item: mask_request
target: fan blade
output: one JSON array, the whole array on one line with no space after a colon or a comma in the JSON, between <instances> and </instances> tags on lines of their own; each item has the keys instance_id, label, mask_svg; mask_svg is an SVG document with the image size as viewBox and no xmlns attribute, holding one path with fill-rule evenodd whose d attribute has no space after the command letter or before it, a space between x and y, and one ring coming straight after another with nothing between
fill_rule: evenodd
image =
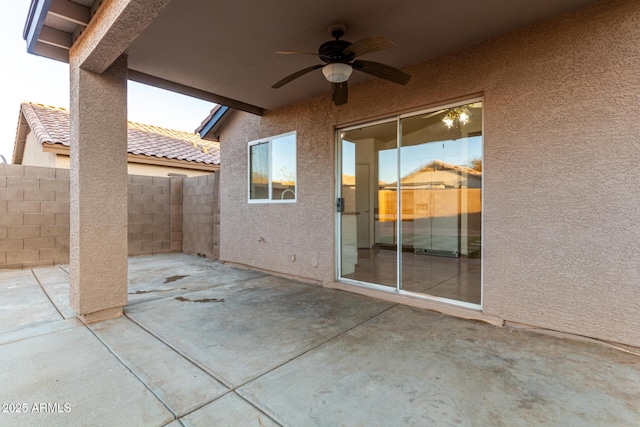
<instances>
[{"instance_id":1,"label":"fan blade","mask_svg":"<svg viewBox=\"0 0 640 427\"><path fill-rule=\"evenodd\" d=\"M334 102L336 106L338 106L346 104L348 100L348 93L347 82L340 83L332 83L332 97Z\"/></svg>"},{"instance_id":2,"label":"fan blade","mask_svg":"<svg viewBox=\"0 0 640 427\"><path fill-rule=\"evenodd\" d=\"M355 42L350 45L344 49L343 54L352 54L356 57L375 52L388 48L395 46L395 44L390 40L383 36L373 36Z\"/></svg>"},{"instance_id":3,"label":"fan blade","mask_svg":"<svg viewBox=\"0 0 640 427\"><path fill-rule=\"evenodd\" d=\"M289 51L276 51L273 53L284 55L310 55L315 56L323 60L330 60L330 57L329 57L325 55L320 55L319 53L315 52L309 52Z\"/></svg>"},{"instance_id":4,"label":"fan blade","mask_svg":"<svg viewBox=\"0 0 640 427\"><path fill-rule=\"evenodd\" d=\"M323 67L324 65L319 64L314 66L303 69L290 75L279 81L272 86L272 88L278 88L290 82L295 79L304 75L310 72Z\"/></svg>"},{"instance_id":5,"label":"fan blade","mask_svg":"<svg viewBox=\"0 0 640 427\"><path fill-rule=\"evenodd\" d=\"M356 60L352 65L354 69L368 74L377 77L396 83L404 85L410 80L411 76L396 68L380 63L370 61Z\"/></svg>"},{"instance_id":6,"label":"fan blade","mask_svg":"<svg viewBox=\"0 0 640 427\"><path fill-rule=\"evenodd\" d=\"M306 55L320 56L318 53L314 52L308 52L290 51L276 51L273 53L284 55L295 55L299 54Z\"/></svg>"},{"instance_id":7,"label":"fan blade","mask_svg":"<svg viewBox=\"0 0 640 427\"><path fill-rule=\"evenodd\" d=\"M291 51L276 51L273 53L285 55L302 54L314 55L317 56L318 54L313 52L309 52Z\"/></svg>"}]
</instances>

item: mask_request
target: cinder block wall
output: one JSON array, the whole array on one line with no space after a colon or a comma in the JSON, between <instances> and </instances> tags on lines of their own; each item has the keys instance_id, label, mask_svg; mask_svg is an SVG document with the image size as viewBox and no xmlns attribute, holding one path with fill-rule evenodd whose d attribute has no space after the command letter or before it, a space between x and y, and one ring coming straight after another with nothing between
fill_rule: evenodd
<instances>
[{"instance_id":1,"label":"cinder block wall","mask_svg":"<svg viewBox=\"0 0 640 427\"><path fill-rule=\"evenodd\" d=\"M183 235L182 251L189 254L202 255L214 259L219 259L220 212L219 205L219 179L220 171L213 174L197 177L185 178L183 182Z\"/></svg>"},{"instance_id":2,"label":"cinder block wall","mask_svg":"<svg viewBox=\"0 0 640 427\"><path fill-rule=\"evenodd\" d=\"M182 252L183 246L183 188L184 176L171 176L170 197L171 226L170 230L171 246L171 252Z\"/></svg>"},{"instance_id":3,"label":"cinder block wall","mask_svg":"<svg viewBox=\"0 0 640 427\"><path fill-rule=\"evenodd\" d=\"M182 231L182 212L174 206L181 206L181 200L177 200L182 192L182 177L158 177L129 175L129 201L128 206L129 224L128 229L129 255L138 255L177 251L181 251L181 241L175 241L182 237L171 232Z\"/></svg>"},{"instance_id":4,"label":"cinder block wall","mask_svg":"<svg viewBox=\"0 0 640 427\"><path fill-rule=\"evenodd\" d=\"M18 165L0 164L0 269L13 268L22 268L69 263L69 170ZM182 177L154 177L129 175L129 218L129 255L151 254L165 252L180 252L182 247Z\"/></svg>"},{"instance_id":5,"label":"cinder block wall","mask_svg":"<svg viewBox=\"0 0 640 427\"><path fill-rule=\"evenodd\" d=\"M0 268L27 268L44 265L67 263L69 259L69 170L16 165L0 164Z\"/></svg>"}]
</instances>

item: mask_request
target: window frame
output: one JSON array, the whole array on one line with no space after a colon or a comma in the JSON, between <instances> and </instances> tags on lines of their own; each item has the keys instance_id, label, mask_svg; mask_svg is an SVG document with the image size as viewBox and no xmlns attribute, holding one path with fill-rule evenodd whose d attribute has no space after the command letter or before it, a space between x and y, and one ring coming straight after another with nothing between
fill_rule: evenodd
<instances>
[{"instance_id":1,"label":"window frame","mask_svg":"<svg viewBox=\"0 0 640 427\"><path fill-rule=\"evenodd\" d=\"M298 186L297 175L297 131L292 131L265 138L255 140L247 142L247 202L250 204L259 204L272 203L279 204L296 203L297 201ZM293 173L294 175L294 199L272 199L273 195L273 181L272 176L273 160L272 156L273 140L290 136L294 137L294 150L295 165ZM268 197L264 199L251 199L251 177L252 173L251 166L251 147L264 143L268 143Z\"/></svg>"}]
</instances>

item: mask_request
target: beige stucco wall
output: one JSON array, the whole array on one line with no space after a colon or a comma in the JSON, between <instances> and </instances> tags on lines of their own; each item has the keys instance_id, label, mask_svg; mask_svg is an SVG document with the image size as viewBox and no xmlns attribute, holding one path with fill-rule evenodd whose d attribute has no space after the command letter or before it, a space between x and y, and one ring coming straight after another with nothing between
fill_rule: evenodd
<instances>
[{"instance_id":1,"label":"beige stucco wall","mask_svg":"<svg viewBox=\"0 0 640 427\"><path fill-rule=\"evenodd\" d=\"M55 165L56 168L65 169L70 169L70 157L68 156L63 155L55 154L56 158ZM23 164L25 164L24 161Z\"/></svg>"},{"instance_id":2,"label":"beige stucco wall","mask_svg":"<svg viewBox=\"0 0 640 427\"><path fill-rule=\"evenodd\" d=\"M221 259L326 282L334 279L334 126L393 114L478 94L484 95L484 312L511 321L640 346L640 222L636 219L640 206L640 179L637 173L640 155L640 1L618 0L602 2L405 69L414 77L406 87L375 80L350 88L349 104L334 108L328 89L324 95L259 117L237 112L222 130L222 156L226 168L221 178ZM247 141L296 130L297 134L298 203L280 205L247 203Z\"/></svg>"},{"instance_id":3,"label":"beige stucco wall","mask_svg":"<svg viewBox=\"0 0 640 427\"><path fill-rule=\"evenodd\" d=\"M56 159L56 154L48 152L44 152L41 145L38 141L37 138L33 132L29 132L26 139L25 144L22 161L22 164L31 166L48 167L55 168L57 164Z\"/></svg>"},{"instance_id":4,"label":"beige stucco wall","mask_svg":"<svg viewBox=\"0 0 640 427\"><path fill-rule=\"evenodd\" d=\"M333 219L334 191L333 124L336 118L333 109L326 103L324 98L317 98L288 109L270 112L261 117L243 113L235 113L225 127L221 145L221 158L225 159L220 184L220 198L221 208L220 259L319 281L331 281L334 277L334 236ZM297 202L276 204L247 202L247 142L260 138L276 135L297 130Z\"/></svg>"},{"instance_id":5,"label":"beige stucco wall","mask_svg":"<svg viewBox=\"0 0 640 427\"><path fill-rule=\"evenodd\" d=\"M169 176L169 174L181 174L189 177L209 175L213 172L210 171L201 171L192 169L172 167L143 164L130 162L128 165L128 173L134 175L157 176Z\"/></svg>"},{"instance_id":6,"label":"beige stucco wall","mask_svg":"<svg viewBox=\"0 0 640 427\"><path fill-rule=\"evenodd\" d=\"M128 166L128 175L157 176L161 176L166 177L170 174L179 174L189 176L187 177L208 175L212 173L211 171L203 171L186 168L173 167L129 162L127 168ZM55 167L59 168L70 169L70 160L69 156L61 155L57 155L56 158ZM23 162L23 164L31 164L29 163ZM48 155L52 153L44 153Z\"/></svg>"}]
</instances>

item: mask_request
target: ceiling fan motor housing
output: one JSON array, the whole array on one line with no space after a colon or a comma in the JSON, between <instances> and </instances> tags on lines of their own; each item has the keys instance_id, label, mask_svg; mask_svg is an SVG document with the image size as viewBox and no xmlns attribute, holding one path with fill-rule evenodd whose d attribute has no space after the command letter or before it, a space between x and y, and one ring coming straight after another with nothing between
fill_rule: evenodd
<instances>
[{"instance_id":1,"label":"ceiling fan motor housing","mask_svg":"<svg viewBox=\"0 0 640 427\"><path fill-rule=\"evenodd\" d=\"M327 63L337 63L335 62L347 63L353 60L355 55L353 53L345 54L344 50L353 43L343 40L336 39L336 40L327 41L321 45L318 51L321 60Z\"/></svg>"}]
</instances>

